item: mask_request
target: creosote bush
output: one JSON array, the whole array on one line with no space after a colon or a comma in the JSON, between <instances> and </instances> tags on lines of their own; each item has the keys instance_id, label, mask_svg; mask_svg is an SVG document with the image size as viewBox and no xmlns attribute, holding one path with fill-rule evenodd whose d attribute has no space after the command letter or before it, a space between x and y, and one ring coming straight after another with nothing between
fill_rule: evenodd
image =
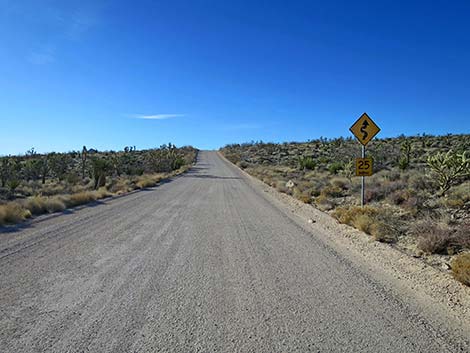
<instances>
[{"instance_id":1,"label":"creosote bush","mask_svg":"<svg viewBox=\"0 0 470 353\"><path fill-rule=\"evenodd\" d=\"M447 254L449 247L453 246L453 230L447 225L430 220L425 221L419 222L412 228L412 233L417 237L417 247L426 253L435 254L435 253L442 254Z\"/></svg>"}]
</instances>

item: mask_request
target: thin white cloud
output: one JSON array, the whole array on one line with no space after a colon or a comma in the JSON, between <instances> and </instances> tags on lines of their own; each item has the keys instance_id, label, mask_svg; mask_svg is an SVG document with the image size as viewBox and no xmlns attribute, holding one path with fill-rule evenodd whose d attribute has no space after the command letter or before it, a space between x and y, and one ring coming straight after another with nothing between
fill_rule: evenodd
<instances>
[{"instance_id":1,"label":"thin white cloud","mask_svg":"<svg viewBox=\"0 0 470 353\"><path fill-rule=\"evenodd\" d=\"M186 115L182 114L157 114L153 115L134 115L133 117L137 119L152 120L163 120L181 117L183 117Z\"/></svg>"}]
</instances>

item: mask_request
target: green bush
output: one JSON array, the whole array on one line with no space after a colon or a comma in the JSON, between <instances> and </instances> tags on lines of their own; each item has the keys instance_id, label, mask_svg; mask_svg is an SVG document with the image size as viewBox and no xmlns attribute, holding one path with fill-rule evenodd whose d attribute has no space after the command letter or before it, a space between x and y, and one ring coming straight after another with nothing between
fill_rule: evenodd
<instances>
[{"instance_id":1,"label":"green bush","mask_svg":"<svg viewBox=\"0 0 470 353\"><path fill-rule=\"evenodd\" d=\"M339 171L343 170L344 166L343 163L339 162L332 162L328 167L328 171L332 174L338 174Z\"/></svg>"},{"instance_id":2,"label":"green bush","mask_svg":"<svg viewBox=\"0 0 470 353\"><path fill-rule=\"evenodd\" d=\"M299 169L304 170L313 170L316 168L317 164L317 162L311 157L302 157L304 156L300 157L298 161Z\"/></svg>"}]
</instances>

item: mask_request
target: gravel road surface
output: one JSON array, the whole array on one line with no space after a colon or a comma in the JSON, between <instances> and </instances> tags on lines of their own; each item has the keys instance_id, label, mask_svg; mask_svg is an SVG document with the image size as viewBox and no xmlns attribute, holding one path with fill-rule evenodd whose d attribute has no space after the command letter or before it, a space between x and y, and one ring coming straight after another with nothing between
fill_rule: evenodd
<instances>
[{"instance_id":1,"label":"gravel road surface","mask_svg":"<svg viewBox=\"0 0 470 353\"><path fill-rule=\"evenodd\" d=\"M343 257L325 241L304 229L277 206L267 201L262 192L249 182L238 169L224 161L214 152L200 152L196 166L192 171L158 187L96 204L59 215L39 218L24 226L0 229L0 352L308 352L425 352L466 351L465 338L459 340L447 333L451 331L445 324L427 320L426 307L408 306L406 296L398 297L364 271L359 264Z\"/></svg>"}]
</instances>

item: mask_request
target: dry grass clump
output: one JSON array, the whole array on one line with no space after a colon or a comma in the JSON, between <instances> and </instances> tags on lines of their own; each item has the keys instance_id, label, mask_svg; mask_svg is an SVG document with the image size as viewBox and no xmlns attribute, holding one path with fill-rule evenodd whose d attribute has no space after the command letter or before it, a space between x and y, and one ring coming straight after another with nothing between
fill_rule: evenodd
<instances>
[{"instance_id":1,"label":"dry grass clump","mask_svg":"<svg viewBox=\"0 0 470 353\"><path fill-rule=\"evenodd\" d=\"M59 197L52 197L48 199L46 203L46 209L48 213L60 212L66 209L66 206L63 200L63 198Z\"/></svg>"},{"instance_id":2,"label":"dry grass clump","mask_svg":"<svg viewBox=\"0 0 470 353\"><path fill-rule=\"evenodd\" d=\"M10 202L6 204L0 205L0 225L8 224L12 224L21 222L30 217L31 217L31 212L23 207L19 204L15 202Z\"/></svg>"},{"instance_id":3,"label":"dry grass clump","mask_svg":"<svg viewBox=\"0 0 470 353\"><path fill-rule=\"evenodd\" d=\"M329 198L323 194L321 194L315 198L315 203L321 210L325 211L332 210L336 205L333 200Z\"/></svg>"},{"instance_id":4,"label":"dry grass clump","mask_svg":"<svg viewBox=\"0 0 470 353\"><path fill-rule=\"evenodd\" d=\"M81 205L111 196L113 195L103 187L98 190L92 191L85 191L67 196L63 198L65 203L68 207L72 207Z\"/></svg>"},{"instance_id":5,"label":"dry grass clump","mask_svg":"<svg viewBox=\"0 0 470 353\"><path fill-rule=\"evenodd\" d=\"M137 179L136 186L141 189L154 186L159 183L162 179L161 175L151 175L148 174L140 176Z\"/></svg>"},{"instance_id":6,"label":"dry grass clump","mask_svg":"<svg viewBox=\"0 0 470 353\"><path fill-rule=\"evenodd\" d=\"M455 257L451 263L451 267L454 278L459 281L468 286L470 286L470 253L461 253Z\"/></svg>"},{"instance_id":7,"label":"dry grass clump","mask_svg":"<svg viewBox=\"0 0 470 353\"><path fill-rule=\"evenodd\" d=\"M50 197L36 196L26 200L22 205L27 209L34 215L38 215L46 213L51 213L61 211L63 211L66 207L62 199L58 197Z\"/></svg>"},{"instance_id":8,"label":"dry grass clump","mask_svg":"<svg viewBox=\"0 0 470 353\"><path fill-rule=\"evenodd\" d=\"M370 235L373 227L375 223L375 219L369 215L367 214L358 214L352 221L352 226L353 226L357 229L366 233Z\"/></svg>"},{"instance_id":9,"label":"dry grass clump","mask_svg":"<svg viewBox=\"0 0 470 353\"><path fill-rule=\"evenodd\" d=\"M51 182L42 186L41 190L40 188L40 193L45 196L50 196L62 194L66 194L68 190L67 191L67 186L61 183L57 183Z\"/></svg>"},{"instance_id":10,"label":"dry grass clump","mask_svg":"<svg viewBox=\"0 0 470 353\"><path fill-rule=\"evenodd\" d=\"M310 203L312 199L310 193L309 195L308 191L301 191L301 189L296 187L296 188L293 189L293 196L297 199L305 203Z\"/></svg>"},{"instance_id":11,"label":"dry grass clump","mask_svg":"<svg viewBox=\"0 0 470 353\"><path fill-rule=\"evenodd\" d=\"M466 249L470 249L470 220L469 220L458 226L455 233L454 234L454 240L455 244L461 248Z\"/></svg>"},{"instance_id":12,"label":"dry grass clump","mask_svg":"<svg viewBox=\"0 0 470 353\"><path fill-rule=\"evenodd\" d=\"M375 217L379 212L376 207L368 206L363 207L355 206L349 207L338 207L331 215L341 223L353 226L357 218L364 215L370 218Z\"/></svg>"},{"instance_id":13,"label":"dry grass clump","mask_svg":"<svg viewBox=\"0 0 470 353\"><path fill-rule=\"evenodd\" d=\"M34 215L42 214L46 212L45 198L40 196L36 196L29 199L28 199L24 202L24 206Z\"/></svg>"},{"instance_id":14,"label":"dry grass clump","mask_svg":"<svg viewBox=\"0 0 470 353\"><path fill-rule=\"evenodd\" d=\"M86 191L74 194L73 194L67 197L66 199L66 203L68 207L72 207L88 203L97 200L97 196L95 192L91 191Z\"/></svg>"},{"instance_id":15,"label":"dry grass clump","mask_svg":"<svg viewBox=\"0 0 470 353\"><path fill-rule=\"evenodd\" d=\"M387 210L369 206L362 207L356 206L349 207L339 207L331 214L341 223L349 225L372 236L375 241L391 243L397 241L397 232L391 224L393 223L393 217Z\"/></svg>"},{"instance_id":16,"label":"dry grass clump","mask_svg":"<svg viewBox=\"0 0 470 353\"><path fill-rule=\"evenodd\" d=\"M82 205L117 194L118 195L126 193L136 189L140 189L157 185L163 178L174 176L184 172L190 167L184 166L169 173L162 173L146 174L137 177L123 176L111 181L109 185L109 190L105 187L95 190L89 190L93 188L93 181L79 185L74 185L68 188L68 193L54 196L38 195L26 198L19 201L10 201L4 204L0 204L0 225L19 223L32 216L62 211L69 207L73 207ZM47 195L65 191L64 185L60 183L56 185L49 183L44 189Z\"/></svg>"},{"instance_id":17,"label":"dry grass clump","mask_svg":"<svg viewBox=\"0 0 470 353\"><path fill-rule=\"evenodd\" d=\"M136 186L130 179L126 178L120 178L111 183L108 188L111 193L119 195L135 190L137 188Z\"/></svg>"}]
</instances>

